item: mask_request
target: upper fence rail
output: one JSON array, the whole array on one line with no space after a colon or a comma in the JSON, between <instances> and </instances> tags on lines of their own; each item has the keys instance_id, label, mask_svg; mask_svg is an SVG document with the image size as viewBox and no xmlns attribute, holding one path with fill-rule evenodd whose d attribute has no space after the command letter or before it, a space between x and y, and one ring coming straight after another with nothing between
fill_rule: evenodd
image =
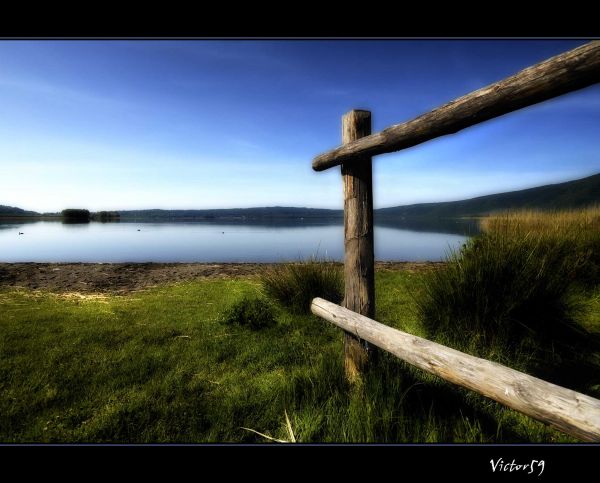
<instances>
[{"instance_id":1,"label":"upper fence rail","mask_svg":"<svg viewBox=\"0 0 600 483\"><path fill-rule=\"evenodd\" d=\"M366 159L376 155L402 150L441 136L455 133L465 128L508 113L600 82L600 41L596 40L525 69L512 76L466 95L405 123L394 125L380 132L362 138L315 157L312 164L313 170L320 171L351 161Z\"/></svg>"}]
</instances>

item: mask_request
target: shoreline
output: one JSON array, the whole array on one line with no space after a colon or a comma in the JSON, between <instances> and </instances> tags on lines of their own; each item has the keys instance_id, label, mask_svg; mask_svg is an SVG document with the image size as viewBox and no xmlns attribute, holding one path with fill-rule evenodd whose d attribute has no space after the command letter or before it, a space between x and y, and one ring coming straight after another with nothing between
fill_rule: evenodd
<instances>
[{"instance_id":1,"label":"shoreline","mask_svg":"<svg viewBox=\"0 0 600 483\"><path fill-rule=\"evenodd\" d=\"M149 288L163 284L201 279L224 279L240 277L257 277L263 269L278 265L278 263L237 262L225 263L164 263L160 262L98 263L48 263L28 262L4 263L0 264L0 290L8 288L23 288L33 290L45 290L53 292L68 292L124 294ZM404 270L418 272L442 266L445 262L413 262L381 261L375 263L375 271L395 271ZM342 262L333 262L341 267Z\"/></svg>"}]
</instances>

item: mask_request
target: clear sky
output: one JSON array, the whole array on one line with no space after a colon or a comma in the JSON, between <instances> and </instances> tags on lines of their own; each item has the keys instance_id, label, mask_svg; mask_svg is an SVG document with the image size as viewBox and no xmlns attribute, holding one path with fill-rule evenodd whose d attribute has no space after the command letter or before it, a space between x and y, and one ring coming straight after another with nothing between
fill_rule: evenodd
<instances>
[{"instance_id":1,"label":"clear sky","mask_svg":"<svg viewBox=\"0 0 600 483\"><path fill-rule=\"evenodd\" d=\"M340 115L354 107L373 111L373 131L408 120L466 93L509 76L528 66L582 44L586 40L455 40L199 41L0 41L0 203L38 211L57 211L70 206L93 210L161 208L176 209L265 206L343 207L339 168L317 173L311 170L311 158L340 144ZM596 85L401 152L379 156L374 161L375 207L460 199L584 177L600 171L600 86Z\"/></svg>"}]
</instances>

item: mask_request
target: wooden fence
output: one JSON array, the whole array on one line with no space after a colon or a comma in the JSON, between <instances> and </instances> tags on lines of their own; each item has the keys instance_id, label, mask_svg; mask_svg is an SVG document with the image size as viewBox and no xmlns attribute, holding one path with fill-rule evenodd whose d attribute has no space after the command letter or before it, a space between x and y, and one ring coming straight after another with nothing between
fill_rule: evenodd
<instances>
[{"instance_id":1,"label":"wooden fence","mask_svg":"<svg viewBox=\"0 0 600 483\"><path fill-rule=\"evenodd\" d=\"M373 224L372 156L401 150L505 114L600 82L600 41L593 41L528 68L508 78L464 96L403 124L394 125L376 134L371 134L371 112L363 110L353 110L342 117L342 146L316 157L313 161L313 169L321 171L341 164L344 195L344 228L345 257L344 261L345 295L342 307L318 298L314 299L311 306L313 312L345 330L345 371L350 381L354 381L376 353L370 344L388 351L409 363L443 378L448 381L471 389L585 441L600 441L600 400L557 386L490 361L474 357L424 339L401 332L374 321L375 307Z\"/></svg>"}]
</instances>

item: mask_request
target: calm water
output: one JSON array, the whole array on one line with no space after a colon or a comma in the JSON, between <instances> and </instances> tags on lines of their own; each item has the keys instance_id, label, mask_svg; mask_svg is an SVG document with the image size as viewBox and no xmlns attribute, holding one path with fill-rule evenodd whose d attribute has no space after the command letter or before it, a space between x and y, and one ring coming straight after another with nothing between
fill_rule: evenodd
<instances>
[{"instance_id":1,"label":"calm water","mask_svg":"<svg viewBox=\"0 0 600 483\"><path fill-rule=\"evenodd\" d=\"M23 224L9 223L0 224L0 262L269 262L305 258L314 254L338 260L343 260L343 226L339 224L305 226L302 222L290 226L270 225L194 223L113 223L65 224L58 222L35 222ZM377 260L440 260L450 248L457 248L468 238L464 235L453 233L438 233L375 225L375 256Z\"/></svg>"}]
</instances>

